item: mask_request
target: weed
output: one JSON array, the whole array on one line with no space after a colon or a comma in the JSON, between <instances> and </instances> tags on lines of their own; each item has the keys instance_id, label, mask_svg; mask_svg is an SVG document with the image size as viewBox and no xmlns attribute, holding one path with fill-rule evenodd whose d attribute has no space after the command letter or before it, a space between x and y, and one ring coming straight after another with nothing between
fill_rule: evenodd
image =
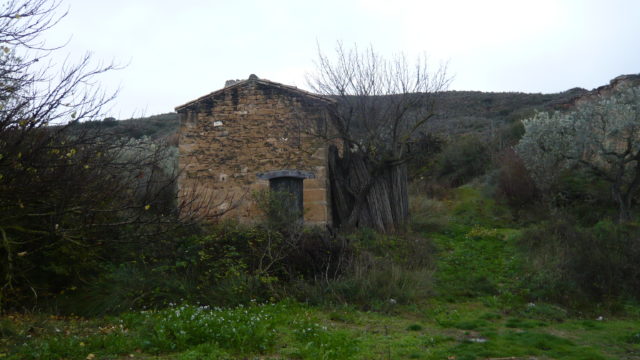
<instances>
[{"instance_id":1,"label":"weed","mask_svg":"<svg viewBox=\"0 0 640 360\"><path fill-rule=\"evenodd\" d=\"M488 321L494 320L498 320L502 319L502 315L499 314L494 312L487 312L482 315L479 318L483 320L490 320Z\"/></svg>"},{"instance_id":2,"label":"weed","mask_svg":"<svg viewBox=\"0 0 640 360\"><path fill-rule=\"evenodd\" d=\"M344 310L341 309L337 309L329 313L329 319L333 321L340 322L348 324L355 324L359 321L356 314L356 310L352 308L349 308Z\"/></svg>"},{"instance_id":3,"label":"weed","mask_svg":"<svg viewBox=\"0 0 640 360\"><path fill-rule=\"evenodd\" d=\"M334 359L349 359L354 357L359 353L358 341L350 336L346 331L330 331L327 327L311 321L307 320L293 324L294 328L293 332L300 345L294 354L304 359L325 359L329 360Z\"/></svg>"},{"instance_id":4,"label":"weed","mask_svg":"<svg viewBox=\"0 0 640 360\"><path fill-rule=\"evenodd\" d=\"M410 225L412 230L418 232L434 232L441 231L447 227L450 221L450 218L448 206L442 201L429 198L422 194L416 194L410 197L409 209L411 214Z\"/></svg>"},{"instance_id":5,"label":"weed","mask_svg":"<svg viewBox=\"0 0 640 360\"><path fill-rule=\"evenodd\" d=\"M626 337L625 336L625 341L630 344L640 344L640 331L636 331Z\"/></svg>"},{"instance_id":6,"label":"weed","mask_svg":"<svg viewBox=\"0 0 640 360\"><path fill-rule=\"evenodd\" d=\"M523 316L529 318L545 320L554 321L563 321L569 317L568 311L559 306L550 304L542 303L528 303L520 313Z\"/></svg>"},{"instance_id":7,"label":"weed","mask_svg":"<svg viewBox=\"0 0 640 360\"><path fill-rule=\"evenodd\" d=\"M544 322L540 321L533 320L529 320L517 318L511 318L506 321L505 326L509 328L513 328L528 329L547 326L548 324Z\"/></svg>"},{"instance_id":8,"label":"weed","mask_svg":"<svg viewBox=\"0 0 640 360\"><path fill-rule=\"evenodd\" d=\"M205 343L196 346L178 355L177 360L209 360L230 359L232 358L231 354L221 349L218 344L214 343Z\"/></svg>"}]
</instances>

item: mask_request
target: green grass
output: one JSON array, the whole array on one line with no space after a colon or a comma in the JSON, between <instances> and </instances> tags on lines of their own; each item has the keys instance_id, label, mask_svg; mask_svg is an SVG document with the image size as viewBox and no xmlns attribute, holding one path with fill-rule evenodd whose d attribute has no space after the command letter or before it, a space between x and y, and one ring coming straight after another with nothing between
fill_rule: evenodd
<instances>
[{"instance_id":1,"label":"green grass","mask_svg":"<svg viewBox=\"0 0 640 360\"><path fill-rule=\"evenodd\" d=\"M163 310L124 313L117 317L86 319L75 317L54 317L37 314L3 315L0 319L0 359L123 359L127 358L196 360L201 359L454 359L522 358L581 360L598 359L640 359L640 305L628 303L621 316L608 313L585 313L542 302L529 302L515 246L520 231L510 220L508 212L472 188L464 187L456 190L454 198L431 208L445 213L434 215L448 220L439 226L427 227L423 236L432 238L437 249L434 295L406 304L387 304L377 312L365 311L352 305L311 306L290 301L230 308L211 308L188 305L172 306ZM392 240L383 239L383 252L395 252ZM372 234L366 247L379 248L374 242L382 240Z\"/></svg>"},{"instance_id":2,"label":"green grass","mask_svg":"<svg viewBox=\"0 0 640 360\"><path fill-rule=\"evenodd\" d=\"M559 321L528 319L497 312L477 302L455 303L432 301L413 309L401 308L394 315L350 310L351 321L336 319L334 309L313 307L290 302L229 309L207 309L189 306L174 307L163 311L127 313L115 318L87 320L76 318L47 318L26 315L5 317L2 324L3 337L0 359L85 359L92 354L97 359L150 358L169 359L205 359L284 358L307 359L476 359L508 357L535 357L545 359L640 359L640 328L634 319L591 319L569 318ZM225 324L213 329L212 324Z\"/></svg>"},{"instance_id":3,"label":"green grass","mask_svg":"<svg viewBox=\"0 0 640 360\"><path fill-rule=\"evenodd\" d=\"M185 305L172 307L159 311L148 311L125 313L118 317L89 321L78 318L42 318L38 316L10 316L2 321L2 333L6 335L1 344L0 358L13 359L56 359L117 358L123 356L173 355L183 358L221 357L242 358L250 355L280 353L306 359L348 359L358 352L358 340L350 332L318 321L316 311L294 303L279 303L224 309Z\"/></svg>"},{"instance_id":4,"label":"green grass","mask_svg":"<svg viewBox=\"0 0 640 360\"><path fill-rule=\"evenodd\" d=\"M492 200L484 198L478 190L466 186L457 189L450 204L451 224L442 231L425 235L433 238L438 251L437 255L436 290L441 299L451 302L475 299L498 306L507 306L522 302L519 286L520 274L520 266L516 251L516 243L520 230L511 227L509 212Z\"/></svg>"}]
</instances>

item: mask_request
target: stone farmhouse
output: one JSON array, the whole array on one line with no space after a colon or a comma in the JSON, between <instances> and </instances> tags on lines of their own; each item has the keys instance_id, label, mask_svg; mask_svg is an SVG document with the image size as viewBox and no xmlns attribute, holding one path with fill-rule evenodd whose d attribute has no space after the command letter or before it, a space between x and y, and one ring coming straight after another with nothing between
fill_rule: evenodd
<instances>
[{"instance_id":1,"label":"stone farmhouse","mask_svg":"<svg viewBox=\"0 0 640 360\"><path fill-rule=\"evenodd\" d=\"M224 217L237 219L242 222L252 222L260 213L255 204L255 192L269 189L291 193L294 201L290 204L300 210L305 223L318 225L331 224L330 201L327 158L328 146L325 137L318 136L328 128L329 107L334 105L334 100L304 91L298 88L262 79L252 74L247 80L229 80L223 88L175 108L180 117L179 144L179 166L182 171L179 181L179 192L181 197L198 196L211 196L215 207L206 209L204 215L214 215L224 212Z\"/></svg>"}]
</instances>

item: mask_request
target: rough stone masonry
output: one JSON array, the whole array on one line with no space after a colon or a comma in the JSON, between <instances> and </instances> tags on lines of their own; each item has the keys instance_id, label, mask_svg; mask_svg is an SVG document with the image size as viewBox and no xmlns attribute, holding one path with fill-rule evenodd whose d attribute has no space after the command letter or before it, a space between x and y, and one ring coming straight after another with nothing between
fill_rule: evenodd
<instances>
[{"instance_id":1,"label":"rough stone masonry","mask_svg":"<svg viewBox=\"0 0 640 360\"><path fill-rule=\"evenodd\" d=\"M179 165L182 171L179 181L179 194L183 199L189 197L211 198L216 207L203 210L207 216L226 211L225 217L245 222L252 221L259 213L254 201L254 192L268 189L281 180L302 181L302 203L305 224L330 224L329 186L327 174L327 142L320 134L327 129L328 107L333 105L333 100L289 86L261 79L252 74L247 80L228 81L225 88L201 97L176 108L180 116Z\"/></svg>"}]
</instances>

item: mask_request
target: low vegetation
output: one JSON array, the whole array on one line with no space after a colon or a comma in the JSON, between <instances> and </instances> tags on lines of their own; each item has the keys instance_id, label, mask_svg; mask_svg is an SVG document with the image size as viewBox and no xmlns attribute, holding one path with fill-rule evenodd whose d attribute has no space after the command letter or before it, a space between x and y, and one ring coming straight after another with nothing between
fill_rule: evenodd
<instances>
[{"instance_id":1,"label":"low vegetation","mask_svg":"<svg viewBox=\"0 0 640 360\"><path fill-rule=\"evenodd\" d=\"M61 247L51 247L31 267L29 262L38 251L20 248L35 241L31 236L12 249L13 269L12 288L5 288L0 326L0 359L114 359L125 358L210 359L243 358L356 359L382 358L449 359L550 358L557 359L640 359L640 273L635 261L640 255L640 230L634 221L619 222L617 207L609 195L607 183L583 171L561 171L544 194L513 147L518 141L523 129L514 127L509 136L497 135L486 140L469 135L450 141L428 135L413 145L423 155L411 158L410 223L405 231L385 235L365 228L346 234L301 226L284 206L279 193L254 194L265 216L253 227L226 221L211 225L183 223L172 214L171 187L174 151L166 141L157 153L152 132L139 139L119 138L140 157L159 155L147 175L111 185L131 189L126 201L137 201L127 212L143 222L125 224L101 235L78 228L76 234L66 230L57 238ZM70 214L59 221L59 228L65 229L78 220ZM144 186L162 197L136 191L140 184L156 184L157 188ZM87 247L87 243L65 242L63 235L72 240L94 241L101 246ZM112 159L128 159L129 152L120 150ZM62 162L72 170L76 153ZM39 224L26 217L26 226ZM55 273L56 283L46 282ZM630 208L632 218L636 218L635 207Z\"/></svg>"},{"instance_id":2,"label":"low vegetation","mask_svg":"<svg viewBox=\"0 0 640 360\"><path fill-rule=\"evenodd\" d=\"M45 293L38 300L5 307L0 322L0 359L110 359L129 358L202 359L266 358L329 359L498 359L502 358L605 359L640 359L640 293L640 274L634 260L640 255L640 231L634 222L618 223L616 203L610 199L607 184L582 172L562 172L543 195L517 153L504 144L515 144L522 132L514 132L507 142L465 137L453 142L426 137L424 143L415 144L431 156L415 157L410 188L410 226L403 232L383 235L366 228L350 233L330 233L322 229L302 227L283 206L280 194L254 194L265 216L253 227L230 222L162 229L144 242L124 241L108 255L83 252L84 264L94 264L93 272L84 272L80 283L73 276L61 277L56 292Z\"/></svg>"},{"instance_id":3,"label":"low vegetation","mask_svg":"<svg viewBox=\"0 0 640 360\"><path fill-rule=\"evenodd\" d=\"M39 56L19 58L14 50L54 51L40 48L39 34L57 23L56 3L9 1L0 16L2 80L8 83L0 99L0 359L235 359L258 358L333 359L640 359L640 229L638 225L638 90L567 113L533 115L533 110L559 110L582 89L551 95L456 93L437 93L443 109L419 135L402 137L408 151L395 166L404 173L404 160L409 162L411 221L385 234L361 227L350 232L303 226L286 206L290 200L277 193L254 194L264 217L251 226L222 221L205 223L196 220L197 204L176 203L176 114L121 121L104 117L101 108L112 98L83 86L114 66L91 68L87 56L77 66L64 67L59 83L31 71ZM552 140L558 124L573 140L535 147ZM561 168L535 162L548 157L561 163ZM376 146L365 145L361 150L376 153Z\"/></svg>"},{"instance_id":4,"label":"low vegetation","mask_svg":"<svg viewBox=\"0 0 640 360\"><path fill-rule=\"evenodd\" d=\"M9 359L163 358L170 359L206 359L247 358L352 359L377 358L438 359L535 358L572 359L640 359L640 307L635 300L633 276L620 272L621 278L608 278L604 275L631 268L633 253L621 259L619 250L604 246L584 261L595 266L588 275L579 266L581 252L575 252L567 235L576 231L575 239L584 239L587 233L558 220L556 225L544 222L526 227L514 219L509 207L489 196L482 187L466 185L450 191L445 199L424 198L414 187L412 232L401 236L381 235L371 231L361 231L345 238L350 254L344 248L333 251L351 262L338 275L321 277L312 271L306 273L292 266L298 262L313 265L310 258L298 259L293 255L266 271L258 272L255 251L241 246L265 242L266 222L256 228L244 228L228 223L191 244L197 247L180 247L172 254L194 254L192 258L174 258L174 269L158 263L153 271L161 275L150 280L147 297L142 292L128 295L116 291L145 289L140 283L117 283L101 296L128 307L111 308L112 316L49 315L45 313L5 313L0 324L2 339L0 356ZM620 235L629 229L600 222L589 236ZM165 285L173 282L187 286L203 275L202 285L180 289ZM557 234L557 240L546 243L544 234ZM433 215L428 220L420 217L423 210ZM139 302L127 301L127 296L144 298Z\"/></svg>"}]
</instances>

